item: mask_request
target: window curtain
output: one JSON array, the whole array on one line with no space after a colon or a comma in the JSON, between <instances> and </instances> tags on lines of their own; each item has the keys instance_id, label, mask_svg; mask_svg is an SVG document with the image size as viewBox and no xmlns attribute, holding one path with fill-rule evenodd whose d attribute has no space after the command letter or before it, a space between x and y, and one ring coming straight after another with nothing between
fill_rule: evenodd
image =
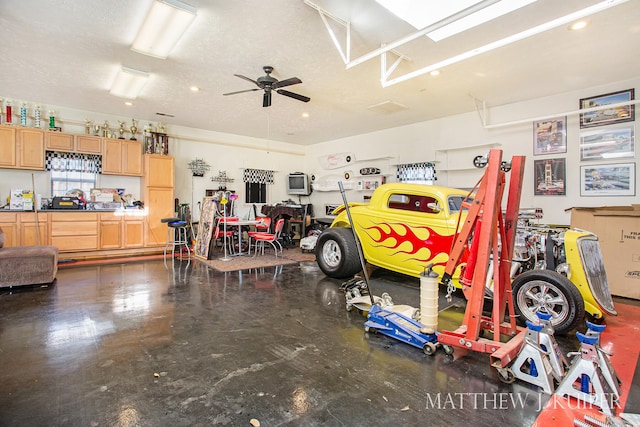
<instances>
[{"instance_id":1,"label":"window curtain","mask_svg":"<svg viewBox=\"0 0 640 427\"><path fill-rule=\"evenodd\" d=\"M47 171L59 171L88 173L99 174L102 172L102 168L101 155L84 154L78 153L56 152L47 151L46 153L45 166Z\"/></svg>"},{"instance_id":2,"label":"window curtain","mask_svg":"<svg viewBox=\"0 0 640 427\"><path fill-rule=\"evenodd\" d=\"M423 162L419 163L415 163L401 164L397 166L397 170L396 177L399 182L421 182L432 183L437 179L435 165L429 162Z\"/></svg>"},{"instance_id":3,"label":"window curtain","mask_svg":"<svg viewBox=\"0 0 640 427\"><path fill-rule=\"evenodd\" d=\"M273 177L274 171L270 170L252 169L244 169L243 178L244 183L263 184L274 184Z\"/></svg>"}]
</instances>

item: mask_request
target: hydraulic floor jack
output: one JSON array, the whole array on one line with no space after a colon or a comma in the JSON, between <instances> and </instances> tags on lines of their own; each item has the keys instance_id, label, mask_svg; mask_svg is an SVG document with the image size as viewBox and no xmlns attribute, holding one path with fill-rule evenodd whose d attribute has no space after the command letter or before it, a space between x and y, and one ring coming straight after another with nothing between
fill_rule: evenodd
<instances>
[{"instance_id":1,"label":"hydraulic floor jack","mask_svg":"<svg viewBox=\"0 0 640 427\"><path fill-rule=\"evenodd\" d=\"M365 330L382 334L422 349L426 355L433 355L440 345L437 336L438 302L438 275L431 270L431 266L427 266L420 279L421 287L421 304L419 309L406 305L395 305L388 294L384 293L379 297L370 293L369 280L364 257L360 243L354 227L348 203L346 199L342 182L338 182L347 215L353 232L362 268L364 279L357 277L342 285L345 291L347 310L356 307L364 312L368 312L368 319L365 323ZM453 353L453 347L443 344L443 350L448 354Z\"/></svg>"}]
</instances>

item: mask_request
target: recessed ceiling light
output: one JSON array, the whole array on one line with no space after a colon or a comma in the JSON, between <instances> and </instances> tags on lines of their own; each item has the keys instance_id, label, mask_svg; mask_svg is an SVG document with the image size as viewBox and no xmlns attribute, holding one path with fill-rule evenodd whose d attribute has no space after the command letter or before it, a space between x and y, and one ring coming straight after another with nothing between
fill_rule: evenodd
<instances>
[{"instance_id":1,"label":"recessed ceiling light","mask_svg":"<svg viewBox=\"0 0 640 427\"><path fill-rule=\"evenodd\" d=\"M305 112L303 114L302 112L302 116L303 118L307 118L309 117L309 113Z\"/></svg>"},{"instance_id":2,"label":"recessed ceiling light","mask_svg":"<svg viewBox=\"0 0 640 427\"><path fill-rule=\"evenodd\" d=\"M191 86L190 89L192 92L196 92L200 91L200 88L197 86Z\"/></svg>"},{"instance_id":3,"label":"recessed ceiling light","mask_svg":"<svg viewBox=\"0 0 640 427\"><path fill-rule=\"evenodd\" d=\"M434 70L430 72L431 77L432 76L436 76L440 75L440 71L438 70Z\"/></svg>"},{"instance_id":4,"label":"recessed ceiling light","mask_svg":"<svg viewBox=\"0 0 640 427\"><path fill-rule=\"evenodd\" d=\"M579 30L585 28L588 24L588 22L586 21L579 21L574 23L569 26L569 30L574 31Z\"/></svg>"},{"instance_id":5,"label":"recessed ceiling light","mask_svg":"<svg viewBox=\"0 0 640 427\"><path fill-rule=\"evenodd\" d=\"M133 103L129 101L128 101L124 103L126 104L125 105L129 106L133 106Z\"/></svg>"}]
</instances>

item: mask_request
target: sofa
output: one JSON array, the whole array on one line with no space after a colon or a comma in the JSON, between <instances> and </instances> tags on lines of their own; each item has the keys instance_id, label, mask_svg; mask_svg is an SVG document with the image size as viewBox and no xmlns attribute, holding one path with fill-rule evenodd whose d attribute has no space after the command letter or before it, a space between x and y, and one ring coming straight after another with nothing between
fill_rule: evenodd
<instances>
[{"instance_id":1,"label":"sofa","mask_svg":"<svg viewBox=\"0 0 640 427\"><path fill-rule=\"evenodd\" d=\"M15 287L20 286L46 284L52 283L55 279L58 267L58 248L54 246L30 246L4 247L6 236L0 227L0 288Z\"/></svg>"}]
</instances>

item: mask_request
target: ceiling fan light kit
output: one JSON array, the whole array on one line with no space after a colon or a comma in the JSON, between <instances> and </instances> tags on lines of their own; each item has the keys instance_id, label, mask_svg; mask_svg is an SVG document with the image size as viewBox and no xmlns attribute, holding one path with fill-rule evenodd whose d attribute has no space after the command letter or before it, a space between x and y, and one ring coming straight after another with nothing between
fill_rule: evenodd
<instances>
[{"instance_id":1,"label":"ceiling fan light kit","mask_svg":"<svg viewBox=\"0 0 640 427\"><path fill-rule=\"evenodd\" d=\"M235 74L233 75L254 84L258 87L254 88L226 93L222 94L225 96L248 92L257 91L262 89L264 91L263 98L263 107L267 107L271 106L272 97L272 93L274 90L279 94L304 102L309 102L310 98L309 97L281 89L280 88L302 83L300 79L296 77L289 78L281 81L271 76L273 70L273 66L264 66L263 69L266 75L259 77L255 80L239 74Z\"/></svg>"}]
</instances>

